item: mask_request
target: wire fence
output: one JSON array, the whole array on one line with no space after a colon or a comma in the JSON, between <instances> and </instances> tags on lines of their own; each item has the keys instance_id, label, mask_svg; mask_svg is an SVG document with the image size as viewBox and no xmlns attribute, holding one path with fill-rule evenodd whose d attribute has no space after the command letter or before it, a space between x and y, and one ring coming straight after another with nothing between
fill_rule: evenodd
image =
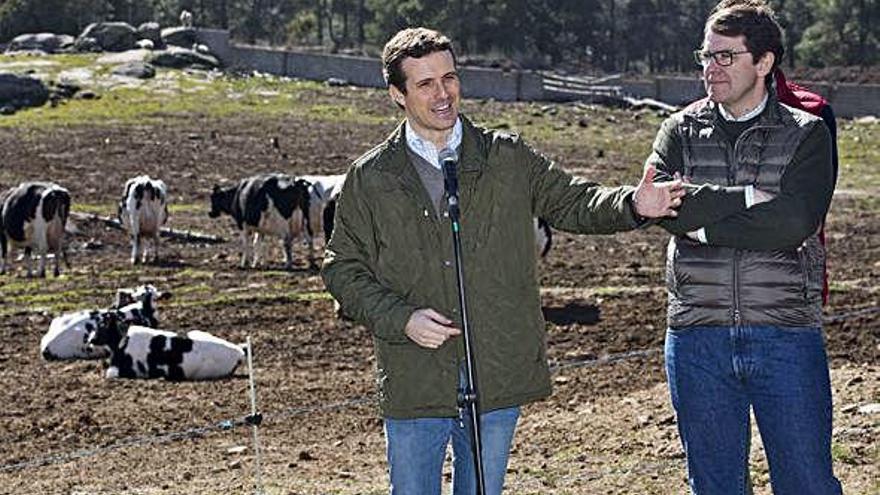
<instances>
[{"instance_id":1,"label":"wire fence","mask_svg":"<svg viewBox=\"0 0 880 495\"><path fill-rule=\"evenodd\" d=\"M61 464L118 450L146 446L202 437L210 433L220 431L228 431L238 427L249 425L256 427L262 421L269 419L278 421L316 413L342 411L376 403L376 396L368 395L321 405L292 407L270 414L261 414L255 418L256 413L237 418L225 419L212 424L179 431L159 434L128 437L105 446L54 454L18 462L0 465L0 473L4 473L56 464ZM556 373L567 369L597 367L637 359L646 358L663 353L663 348L659 347L611 354L602 357L567 361L550 366L551 372ZM833 315L826 316L823 320L826 324L838 323L846 320L880 313L880 306L871 306Z\"/></svg>"}]
</instances>

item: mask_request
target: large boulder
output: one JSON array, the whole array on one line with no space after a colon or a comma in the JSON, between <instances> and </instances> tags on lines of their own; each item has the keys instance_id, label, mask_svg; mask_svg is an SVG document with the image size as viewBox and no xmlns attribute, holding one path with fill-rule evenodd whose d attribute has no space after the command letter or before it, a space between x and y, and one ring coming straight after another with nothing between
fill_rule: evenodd
<instances>
[{"instance_id":1,"label":"large boulder","mask_svg":"<svg viewBox=\"0 0 880 495\"><path fill-rule=\"evenodd\" d=\"M116 67L112 70L112 74L122 76L143 79L147 79L155 77L156 72L154 67L150 64L136 61L120 65Z\"/></svg>"},{"instance_id":2,"label":"large boulder","mask_svg":"<svg viewBox=\"0 0 880 495\"><path fill-rule=\"evenodd\" d=\"M162 45L161 29L159 24L155 22L146 22L137 27L137 36L139 40L150 40L155 48L160 48Z\"/></svg>"},{"instance_id":3,"label":"large boulder","mask_svg":"<svg viewBox=\"0 0 880 495\"><path fill-rule=\"evenodd\" d=\"M170 46L165 50L153 52L152 56L148 57L148 61L156 66L179 69L191 67L196 68L208 69L219 68L221 65L218 59L212 55L197 52L193 50L182 48L175 46Z\"/></svg>"},{"instance_id":4,"label":"large boulder","mask_svg":"<svg viewBox=\"0 0 880 495\"><path fill-rule=\"evenodd\" d=\"M19 76L7 73L0 73L0 109L14 109L41 106L45 104L49 98L49 91L46 85L42 81L32 78Z\"/></svg>"},{"instance_id":5,"label":"large boulder","mask_svg":"<svg viewBox=\"0 0 880 495\"><path fill-rule=\"evenodd\" d=\"M161 29L161 40L165 45L189 48L193 46L197 41L196 29L189 27L172 27L170 28Z\"/></svg>"},{"instance_id":6,"label":"large boulder","mask_svg":"<svg viewBox=\"0 0 880 495\"><path fill-rule=\"evenodd\" d=\"M36 50L48 53L56 53L64 49L72 46L74 42L74 38L69 35L49 33L29 33L17 36L10 42L7 48L7 52Z\"/></svg>"},{"instance_id":7,"label":"large boulder","mask_svg":"<svg viewBox=\"0 0 880 495\"><path fill-rule=\"evenodd\" d=\"M107 51L125 51L134 48L138 38L137 31L129 24L122 22L102 22L90 24L79 36L75 44L76 49L82 51L92 51L86 48L91 48L92 44L90 38L96 41L102 50Z\"/></svg>"}]
</instances>

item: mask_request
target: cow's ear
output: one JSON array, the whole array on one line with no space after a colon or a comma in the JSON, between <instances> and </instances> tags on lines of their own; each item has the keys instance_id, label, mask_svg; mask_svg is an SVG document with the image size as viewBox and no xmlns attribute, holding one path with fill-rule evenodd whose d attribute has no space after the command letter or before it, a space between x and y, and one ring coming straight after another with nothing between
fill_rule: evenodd
<instances>
[{"instance_id":1,"label":"cow's ear","mask_svg":"<svg viewBox=\"0 0 880 495\"><path fill-rule=\"evenodd\" d=\"M216 193L220 191L221 189L222 188L218 185L216 183L213 187L213 192Z\"/></svg>"},{"instance_id":2,"label":"cow's ear","mask_svg":"<svg viewBox=\"0 0 880 495\"><path fill-rule=\"evenodd\" d=\"M130 289L118 289L116 293L116 298L115 307L118 309L130 304L134 302L133 291Z\"/></svg>"}]
</instances>

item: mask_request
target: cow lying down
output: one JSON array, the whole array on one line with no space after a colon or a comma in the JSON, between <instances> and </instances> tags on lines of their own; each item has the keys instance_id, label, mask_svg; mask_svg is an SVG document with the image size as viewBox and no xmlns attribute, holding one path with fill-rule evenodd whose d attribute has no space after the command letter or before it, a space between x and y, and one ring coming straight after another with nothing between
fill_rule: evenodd
<instances>
[{"instance_id":1,"label":"cow lying down","mask_svg":"<svg viewBox=\"0 0 880 495\"><path fill-rule=\"evenodd\" d=\"M110 363L105 375L107 379L122 378L164 378L172 381L217 379L230 376L246 356L242 347L201 331L191 331L184 337L172 332L135 325L127 327L124 323L115 321L103 327L93 330L88 337L89 344L97 348L102 348L110 354Z\"/></svg>"},{"instance_id":2,"label":"cow lying down","mask_svg":"<svg viewBox=\"0 0 880 495\"><path fill-rule=\"evenodd\" d=\"M94 359L108 356L106 349L90 347L87 342L90 331L109 325L108 315L112 313L114 321L121 321L125 323L156 327L158 323L155 302L171 296L168 292L159 292L152 284L130 289L121 289L117 291L116 304L110 308L94 310L84 310L66 314L53 319L47 333L41 338L40 351L43 359L50 360Z\"/></svg>"}]
</instances>

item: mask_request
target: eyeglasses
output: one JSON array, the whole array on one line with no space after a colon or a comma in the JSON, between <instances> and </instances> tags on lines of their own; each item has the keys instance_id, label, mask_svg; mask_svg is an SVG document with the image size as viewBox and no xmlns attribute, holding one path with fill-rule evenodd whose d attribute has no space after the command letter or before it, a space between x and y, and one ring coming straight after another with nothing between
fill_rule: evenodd
<instances>
[{"instance_id":1,"label":"eyeglasses","mask_svg":"<svg viewBox=\"0 0 880 495\"><path fill-rule=\"evenodd\" d=\"M702 66L707 66L712 58L720 66L729 66L733 64L735 55L750 53L748 50L737 51L727 50L721 50L713 52L701 50L695 50L693 53L695 61Z\"/></svg>"}]
</instances>

